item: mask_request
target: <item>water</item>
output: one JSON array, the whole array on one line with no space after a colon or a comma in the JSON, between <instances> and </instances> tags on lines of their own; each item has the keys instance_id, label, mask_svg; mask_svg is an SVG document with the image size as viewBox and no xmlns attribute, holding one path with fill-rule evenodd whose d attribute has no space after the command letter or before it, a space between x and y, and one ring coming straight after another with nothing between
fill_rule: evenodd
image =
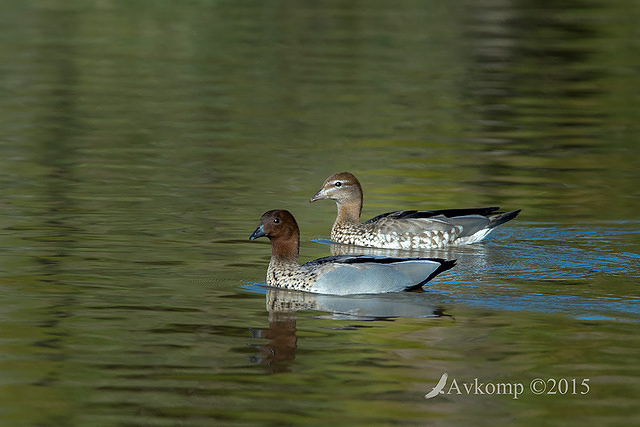
<instances>
[{"instance_id":1,"label":"water","mask_svg":"<svg viewBox=\"0 0 640 427\"><path fill-rule=\"evenodd\" d=\"M45 2L5 2L0 19L0 287L0 425L389 425L394 424L487 425L499 422L520 425L638 425L640 291L638 189L638 6L636 2L420 2L322 3L90 1L53 0ZM419 254L459 259L457 267L436 278L424 293L344 298L267 291L263 285L269 254L267 241L247 242L263 211L276 208L291 209L302 228L301 262L340 250L324 243L336 213L332 202L307 203L326 177L344 169L357 174L365 189L364 218L395 209L497 206L524 211L480 245ZM477 378L482 383L526 385L522 395L454 393L450 382L471 383ZM448 393L424 399L445 372L449 374ZM539 377L550 389L536 396L529 385ZM575 393L558 388L576 379Z\"/></svg>"}]
</instances>

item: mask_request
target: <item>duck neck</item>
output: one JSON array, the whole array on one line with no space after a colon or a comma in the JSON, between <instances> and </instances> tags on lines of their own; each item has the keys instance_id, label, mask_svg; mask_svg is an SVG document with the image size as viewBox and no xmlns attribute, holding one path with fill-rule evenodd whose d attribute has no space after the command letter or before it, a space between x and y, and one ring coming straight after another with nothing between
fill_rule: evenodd
<instances>
[{"instance_id":1,"label":"duck neck","mask_svg":"<svg viewBox=\"0 0 640 427\"><path fill-rule=\"evenodd\" d=\"M286 239L275 239L271 241L272 254L271 255L271 263L280 264L297 264L299 249L299 234L295 234Z\"/></svg>"},{"instance_id":2,"label":"duck neck","mask_svg":"<svg viewBox=\"0 0 640 427\"><path fill-rule=\"evenodd\" d=\"M362 206L362 195L360 192L359 197L346 201L336 201L338 211L336 220L334 226L338 225L347 224L359 224Z\"/></svg>"}]
</instances>

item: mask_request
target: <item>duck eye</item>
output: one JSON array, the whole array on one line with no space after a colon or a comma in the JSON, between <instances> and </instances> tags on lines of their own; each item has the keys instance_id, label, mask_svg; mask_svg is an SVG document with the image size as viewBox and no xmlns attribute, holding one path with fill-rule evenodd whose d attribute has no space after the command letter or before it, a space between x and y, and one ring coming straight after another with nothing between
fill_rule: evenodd
<instances>
[{"instance_id":1,"label":"duck eye","mask_svg":"<svg viewBox=\"0 0 640 427\"><path fill-rule=\"evenodd\" d=\"M338 180L335 184L334 183L335 187L339 187L343 184L339 181Z\"/></svg>"},{"instance_id":2,"label":"duck eye","mask_svg":"<svg viewBox=\"0 0 640 427\"><path fill-rule=\"evenodd\" d=\"M280 223L280 219L278 218L274 218L273 222L277 224Z\"/></svg>"}]
</instances>

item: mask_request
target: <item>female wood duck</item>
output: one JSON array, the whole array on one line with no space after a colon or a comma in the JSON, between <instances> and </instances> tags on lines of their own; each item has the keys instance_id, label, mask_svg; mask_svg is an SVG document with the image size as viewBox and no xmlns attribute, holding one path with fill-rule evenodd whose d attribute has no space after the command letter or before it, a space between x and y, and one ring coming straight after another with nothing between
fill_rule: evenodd
<instances>
[{"instance_id":1,"label":"female wood duck","mask_svg":"<svg viewBox=\"0 0 640 427\"><path fill-rule=\"evenodd\" d=\"M359 222L364 198L362 188L356 177L347 171L328 177L322 187L309 201L312 202L323 199L335 200L338 212L331 231L331 240L335 242L362 246L395 249L415 249L440 248L474 243L483 239L496 227L516 217L520 210L503 213L494 212L500 208L495 207L468 209L453 209L418 211L408 210L390 212L379 215L363 223Z\"/></svg>"},{"instance_id":2,"label":"female wood duck","mask_svg":"<svg viewBox=\"0 0 640 427\"><path fill-rule=\"evenodd\" d=\"M263 214L260 220L260 224L252 234L250 240L265 236L270 240L272 252L267 274L267 286L326 294L342 295L353 294L374 294L419 289L426 283L440 273L455 266L455 260L446 260L435 258L407 258L368 256L353 256L349 255L331 256L310 261L302 265L298 265L299 243L299 228L292 214L285 210L272 210Z\"/></svg>"}]
</instances>

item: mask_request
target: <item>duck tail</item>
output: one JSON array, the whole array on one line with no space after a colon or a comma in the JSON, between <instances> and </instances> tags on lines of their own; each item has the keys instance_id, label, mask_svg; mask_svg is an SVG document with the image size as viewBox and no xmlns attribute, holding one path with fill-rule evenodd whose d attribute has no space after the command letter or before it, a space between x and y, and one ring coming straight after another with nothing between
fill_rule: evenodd
<instances>
[{"instance_id":1,"label":"duck tail","mask_svg":"<svg viewBox=\"0 0 640 427\"><path fill-rule=\"evenodd\" d=\"M494 228L511 220L515 218L521 211L520 209L504 213L491 217L488 227L489 229Z\"/></svg>"},{"instance_id":2,"label":"duck tail","mask_svg":"<svg viewBox=\"0 0 640 427\"><path fill-rule=\"evenodd\" d=\"M404 290L409 291L422 289L423 284L424 285L441 273L452 268L456 265L457 260L453 259L454 260L447 260L439 258L426 258L432 261L439 262L440 266L435 270L425 279L419 283Z\"/></svg>"}]
</instances>

